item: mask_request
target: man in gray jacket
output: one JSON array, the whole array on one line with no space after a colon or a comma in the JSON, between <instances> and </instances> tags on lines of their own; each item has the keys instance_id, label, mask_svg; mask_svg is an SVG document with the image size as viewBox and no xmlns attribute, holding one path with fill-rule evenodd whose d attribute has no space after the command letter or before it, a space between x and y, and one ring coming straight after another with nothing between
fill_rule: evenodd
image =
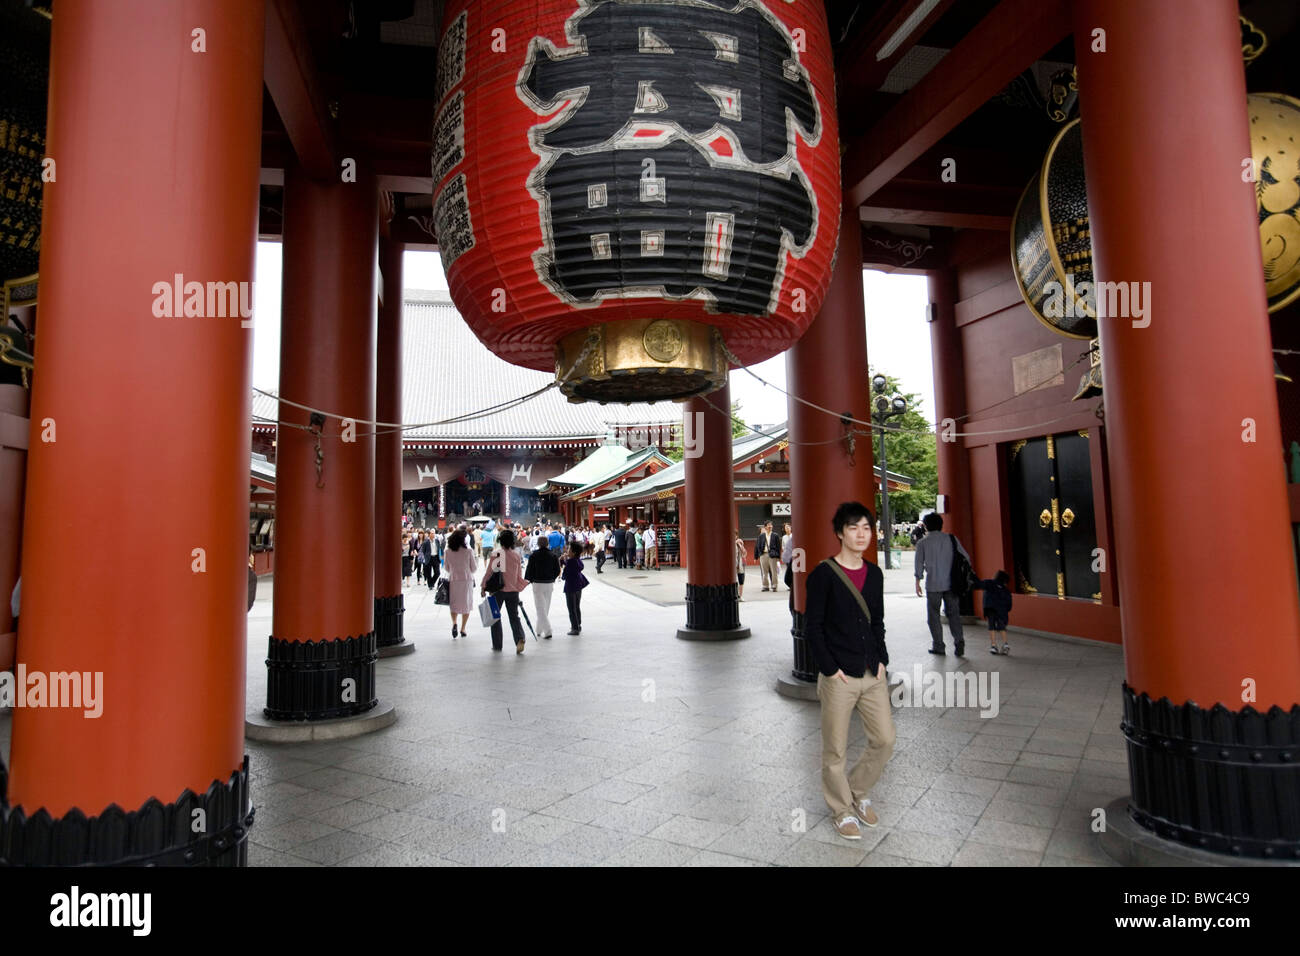
<instances>
[{"instance_id":1,"label":"man in gray jacket","mask_svg":"<svg viewBox=\"0 0 1300 956\"><path fill-rule=\"evenodd\" d=\"M923 520L928 533L917 544L915 556L916 595L922 596L921 578L924 573L926 581L927 620L932 639L931 654L945 655L940 609L941 602L952 636L956 656L964 657L964 641L958 596L951 589L954 547L969 560L969 556L954 535L940 533L944 522L938 513L930 513Z\"/></svg>"}]
</instances>

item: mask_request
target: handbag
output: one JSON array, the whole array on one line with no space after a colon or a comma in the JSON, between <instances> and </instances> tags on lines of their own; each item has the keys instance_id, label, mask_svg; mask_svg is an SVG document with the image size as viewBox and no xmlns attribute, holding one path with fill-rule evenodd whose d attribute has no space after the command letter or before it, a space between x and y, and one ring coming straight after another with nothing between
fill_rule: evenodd
<instances>
[{"instance_id":1,"label":"handbag","mask_svg":"<svg viewBox=\"0 0 1300 956\"><path fill-rule=\"evenodd\" d=\"M504 589L504 573L498 570L489 575L484 584L484 590L490 594L494 594Z\"/></svg>"},{"instance_id":2,"label":"handbag","mask_svg":"<svg viewBox=\"0 0 1300 956\"><path fill-rule=\"evenodd\" d=\"M480 617L482 626L486 628L490 628L500 620L500 612L496 597L489 596L483 600L479 606Z\"/></svg>"},{"instance_id":3,"label":"handbag","mask_svg":"<svg viewBox=\"0 0 1300 956\"><path fill-rule=\"evenodd\" d=\"M449 579L444 576L440 576L437 580L435 588L435 604L440 605L449 605Z\"/></svg>"},{"instance_id":4,"label":"handbag","mask_svg":"<svg viewBox=\"0 0 1300 956\"><path fill-rule=\"evenodd\" d=\"M827 558L820 563L828 565L836 575L853 594L867 618L868 624L873 620L868 606L861 592L856 588L841 566L831 558Z\"/></svg>"}]
</instances>

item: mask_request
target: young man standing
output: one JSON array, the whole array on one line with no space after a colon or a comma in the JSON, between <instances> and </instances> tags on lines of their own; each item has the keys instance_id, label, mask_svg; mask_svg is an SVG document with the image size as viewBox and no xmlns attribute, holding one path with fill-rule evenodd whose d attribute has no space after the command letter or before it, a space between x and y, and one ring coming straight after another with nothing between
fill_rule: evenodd
<instances>
[{"instance_id":1,"label":"young man standing","mask_svg":"<svg viewBox=\"0 0 1300 956\"><path fill-rule=\"evenodd\" d=\"M951 631L956 656L963 657L965 648L959 600L951 585L954 549L970 559L955 535L941 533L943 518L938 513L930 513L923 519L927 532L917 545L914 558L917 597L922 595L921 577L925 575L925 595L927 602L927 621L932 639L930 654L946 655L939 611L941 602Z\"/></svg>"},{"instance_id":2,"label":"young man standing","mask_svg":"<svg viewBox=\"0 0 1300 956\"><path fill-rule=\"evenodd\" d=\"M645 569L653 568L659 570L657 555L657 539L653 524L649 524L645 530L643 536L645 560Z\"/></svg>"},{"instance_id":3,"label":"young man standing","mask_svg":"<svg viewBox=\"0 0 1300 956\"><path fill-rule=\"evenodd\" d=\"M845 502L838 507L831 522L841 545L839 553L814 567L807 579L804 633L818 667L818 695L821 702L822 784L834 828L846 839L861 839L861 826L874 827L880 822L868 796L893 752L895 737L886 677L888 658L883 621L883 575L878 566L863 559L872 547L874 518L869 509L859 502ZM869 745L846 777L845 770L849 725L854 710L860 715Z\"/></svg>"}]
</instances>

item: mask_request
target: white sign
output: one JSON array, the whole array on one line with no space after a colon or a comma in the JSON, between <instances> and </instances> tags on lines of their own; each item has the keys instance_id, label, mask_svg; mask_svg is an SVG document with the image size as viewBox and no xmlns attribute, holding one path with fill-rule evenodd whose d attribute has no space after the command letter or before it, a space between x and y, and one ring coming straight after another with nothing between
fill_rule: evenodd
<instances>
[{"instance_id":1,"label":"white sign","mask_svg":"<svg viewBox=\"0 0 1300 956\"><path fill-rule=\"evenodd\" d=\"M947 513L946 502L946 495L941 494L936 496L936 513L942 514Z\"/></svg>"},{"instance_id":2,"label":"white sign","mask_svg":"<svg viewBox=\"0 0 1300 956\"><path fill-rule=\"evenodd\" d=\"M773 516L791 516L791 503L774 503L772 507L772 512Z\"/></svg>"}]
</instances>

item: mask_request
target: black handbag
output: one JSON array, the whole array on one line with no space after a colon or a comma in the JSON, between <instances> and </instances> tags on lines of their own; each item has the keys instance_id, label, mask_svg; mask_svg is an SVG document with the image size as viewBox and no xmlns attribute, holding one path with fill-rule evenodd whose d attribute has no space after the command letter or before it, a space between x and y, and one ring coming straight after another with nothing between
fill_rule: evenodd
<instances>
[{"instance_id":1,"label":"black handbag","mask_svg":"<svg viewBox=\"0 0 1300 956\"><path fill-rule=\"evenodd\" d=\"M484 586L484 590L490 594L494 594L504 589L504 576L502 571L498 570L493 572L486 580Z\"/></svg>"},{"instance_id":2,"label":"black handbag","mask_svg":"<svg viewBox=\"0 0 1300 956\"><path fill-rule=\"evenodd\" d=\"M440 605L449 605L449 580L446 578L439 578L435 587L435 604Z\"/></svg>"}]
</instances>

